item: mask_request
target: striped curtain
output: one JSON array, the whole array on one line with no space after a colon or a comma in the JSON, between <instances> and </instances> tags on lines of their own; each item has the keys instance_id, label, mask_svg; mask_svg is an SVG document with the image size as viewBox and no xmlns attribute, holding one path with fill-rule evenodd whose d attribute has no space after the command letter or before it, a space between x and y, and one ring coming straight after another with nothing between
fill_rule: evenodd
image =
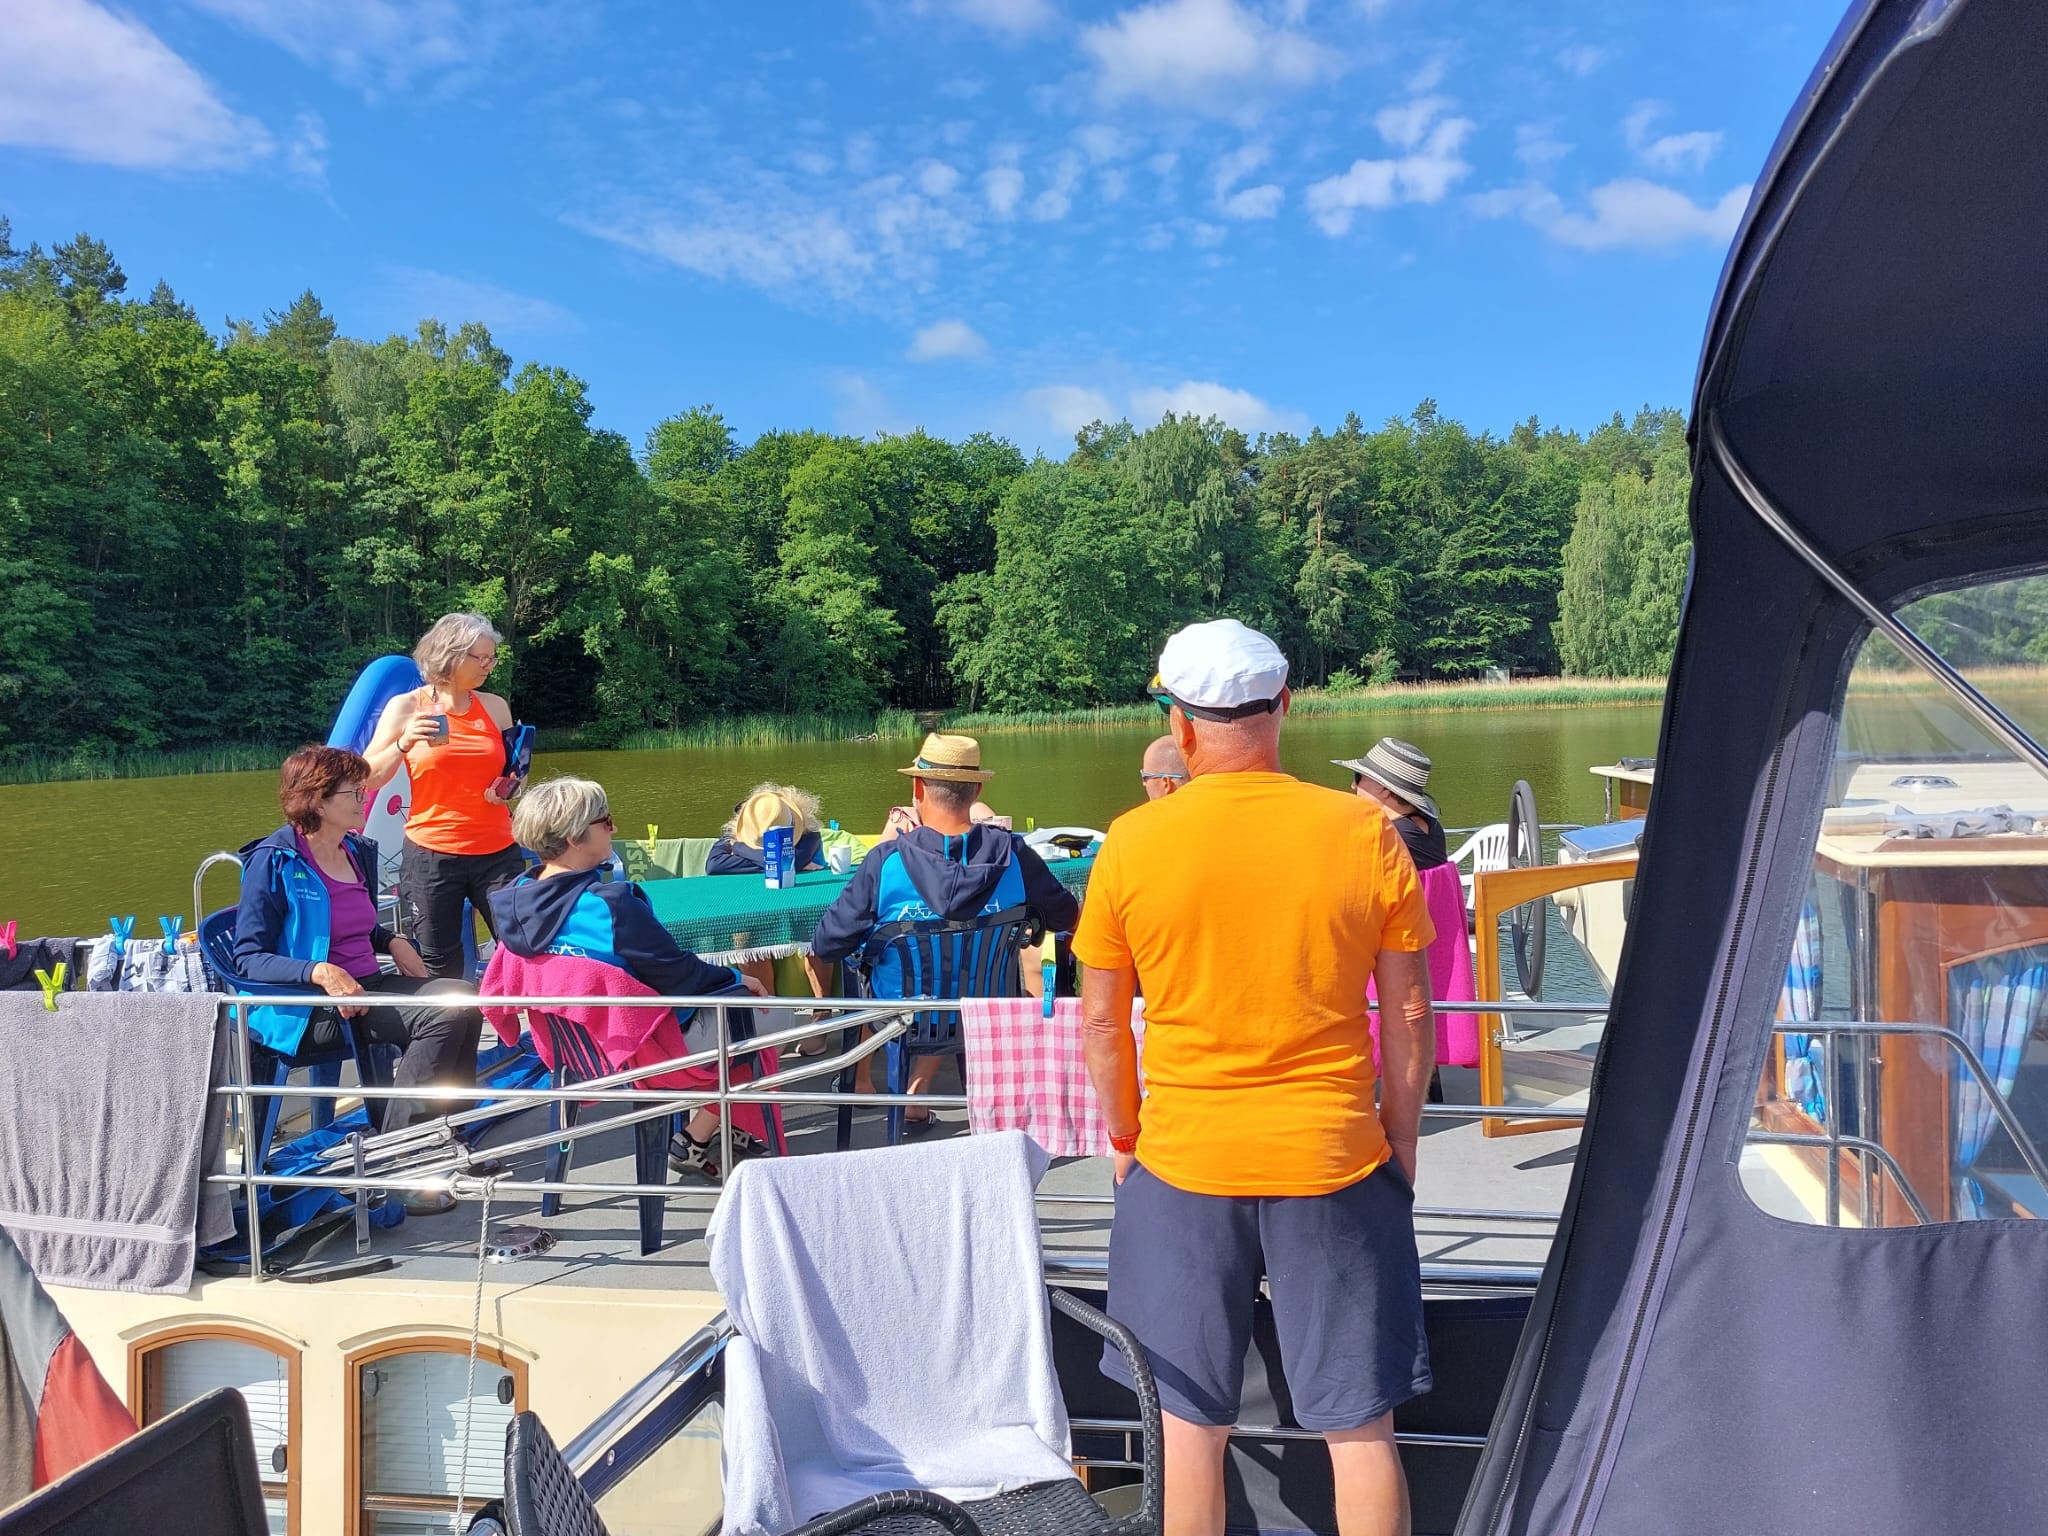
<instances>
[{"instance_id":1,"label":"striped curtain","mask_svg":"<svg viewBox=\"0 0 2048 1536\"><path fill-rule=\"evenodd\" d=\"M2048 965L2036 950L1991 957L1951 973L1951 1019L1958 1034L1978 1058L2002 1099L2011 1093L2027 1040L2048 1001ZM1958 1057L1953 1068L1952 1104L1957 1178L1956 1212L1959 1219L1981 1219L1987 1214L1985 1195L1974 1169L1997 1123L1992 1101L1975 1074Z\"/></svg>"},{"instance_id":2,"label":"striped curtain","mask_svg":"<svg viewBox=\"0 0 2048 1536\"><path fill-rule=\"evenodd\" d=\"M1778 1023L1809 1022L1818 1017L1822 983L1820 914L1816 900L1810 892L1802 905L1793 940L1792 952L1777 1008ZM1783 1036L1784 1062L1782 1095L1818 1121L1825 1115L1827 1086L1824 1081L1822 1041L1817 1037L1789 1033Z\"/></svg>"}]
</instances>

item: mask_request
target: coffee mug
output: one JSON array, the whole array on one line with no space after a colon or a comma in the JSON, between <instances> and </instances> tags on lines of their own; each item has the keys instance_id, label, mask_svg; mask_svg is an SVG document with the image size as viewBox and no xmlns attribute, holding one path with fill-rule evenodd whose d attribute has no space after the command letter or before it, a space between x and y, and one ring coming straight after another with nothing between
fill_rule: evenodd
<instances>
[{"instance_id":1,"label":"coffee mug","mask_svg":"<svg viewBox=\"0 0 2048 1536\"><path fill-rule=\"evenodd\" d=\"M842 874L849 873L853 867L853 859L852 850L844 845L835 845L826 851L827 866L835 873Z\"/></svg>"}]
</instances>

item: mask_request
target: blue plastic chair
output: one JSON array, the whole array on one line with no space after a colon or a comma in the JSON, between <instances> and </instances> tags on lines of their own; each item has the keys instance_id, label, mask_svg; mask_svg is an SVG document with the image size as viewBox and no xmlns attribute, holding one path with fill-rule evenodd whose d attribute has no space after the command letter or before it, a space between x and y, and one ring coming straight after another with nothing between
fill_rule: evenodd
<instances>
[{"instance_id":1,"label":"blue plastic chair","mask_svg":"<svg viewBox=\"0 0 2048 1536\"><path fill-rule=\"evenodd\" d=\"M1043 929L1024 906L966 919L931 919L880 924L871 932L853 968L861 995L879 1000L950 1000L972 997L1014 997L1022 995L1019 951L1042 937ZM900 1096L904 1091L913 1057L962 1054L961 1016L954 1010L920 1010L913 1015L910 1028L885 1045L886 1092ZM887 1142L893 1146L900 1141L904 1115L902 1104L887 1109ZM843 1151L851 1142L852 1106L840 1107L837 1143ZM893 980L875 981L892 957L895 963ZM851 1091L851 1070L841 1075L841 1092Z\"/></svg>"},{"instance_id":2,"label":"blue plastic chair","mask_svg":"<svg viewBox=\"0 0 2048 1536\"><path fill-rule=\"evenodd\" d=\"M287 1086L292 1070L305 1069L314 1086L338 1087L342 1062L355 1061L360 1083L388 1087L392 1074L372 1048L355 1033L348 1020L341 1019L339 1044L325 1048L307 1046L288 1056L250 1039L252 1082L277 1087ZM235 969L235 924L238 909L230 907L210 913L200 922L199 941L204 963L228 993L254 997L302 995L305 989L272 986L248 980ZM268 1095L262 1099L256 1145L259 1162L266 1163L281 1111L282 1098ZM334 1101L325 1097L311 1100L311 1126L320 1130L332 1122Z\"/></svg>"}]
</instances>

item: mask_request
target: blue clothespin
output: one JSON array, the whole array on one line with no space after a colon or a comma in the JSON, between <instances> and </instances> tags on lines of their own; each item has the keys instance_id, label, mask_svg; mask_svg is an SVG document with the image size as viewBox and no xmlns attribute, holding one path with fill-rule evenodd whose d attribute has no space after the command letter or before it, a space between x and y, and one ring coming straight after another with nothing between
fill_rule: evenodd
<instances>
[{"instance_id":1,"label":"blue clothespin","mask_svg":"<svg viewBox=\"0 0 2048 1536\"><path fill-rule=\"evenodd\" d=\"M1058 937L1057 933L1050 933L1046 936L1041 956L1042 1003L1042 1018L1050 1019L1054 1016Z\"/></svg>"},{"instance_id":2,"label":"blue clothespin","mask_svg":"<svg viewBox=\"0 0 2048 1536\"><path fill-rule=\"evenodd\" d=\"M159 916L159 923L162 934L165 954L170 954L175 951L183 926L183 915L175 916Z\"/></svg>"},{"instance_id":3,"label":"blue clothespin","mask_svg":"<svg viewBox=\"0 0 2048 1536\"><path fill-rule=\"evenodd\" d=\"M132 914L125 916L110 916L109 921L110 932L117 942L124 950L132 935L135 918Z\"/></svg>"},{"instance_id":4,"label":"blue clothespin","mask_svg":"<svg viewBox=\"0 0 2048 1536\"><path fill-rule=\"evenodd\" d=\"M62 961L55 965L53 972L38 969L34 972L35 978L41 987L46 1011L57 1012L57 994L64 989L66 966Z\"/></svg>"}]
</instances>

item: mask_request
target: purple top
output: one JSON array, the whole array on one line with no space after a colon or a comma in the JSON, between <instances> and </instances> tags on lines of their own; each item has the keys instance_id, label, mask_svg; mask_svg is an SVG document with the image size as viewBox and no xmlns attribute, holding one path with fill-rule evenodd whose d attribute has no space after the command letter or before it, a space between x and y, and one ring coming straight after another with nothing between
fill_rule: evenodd
<instances>
[{"instance_id":1,"label":"purple top","mask_svg":"<svg viewBox=\"0 0 2048 1536\"><path fill-rule=\"evenodd\" d=\"M330 927L327 959L360 981L376 974L381 969L370 937L378 918L364 880L338 881L319 865L302 833L298 837L300 851L319 873L330 902Z\"/></svg>"}]
</instances>

